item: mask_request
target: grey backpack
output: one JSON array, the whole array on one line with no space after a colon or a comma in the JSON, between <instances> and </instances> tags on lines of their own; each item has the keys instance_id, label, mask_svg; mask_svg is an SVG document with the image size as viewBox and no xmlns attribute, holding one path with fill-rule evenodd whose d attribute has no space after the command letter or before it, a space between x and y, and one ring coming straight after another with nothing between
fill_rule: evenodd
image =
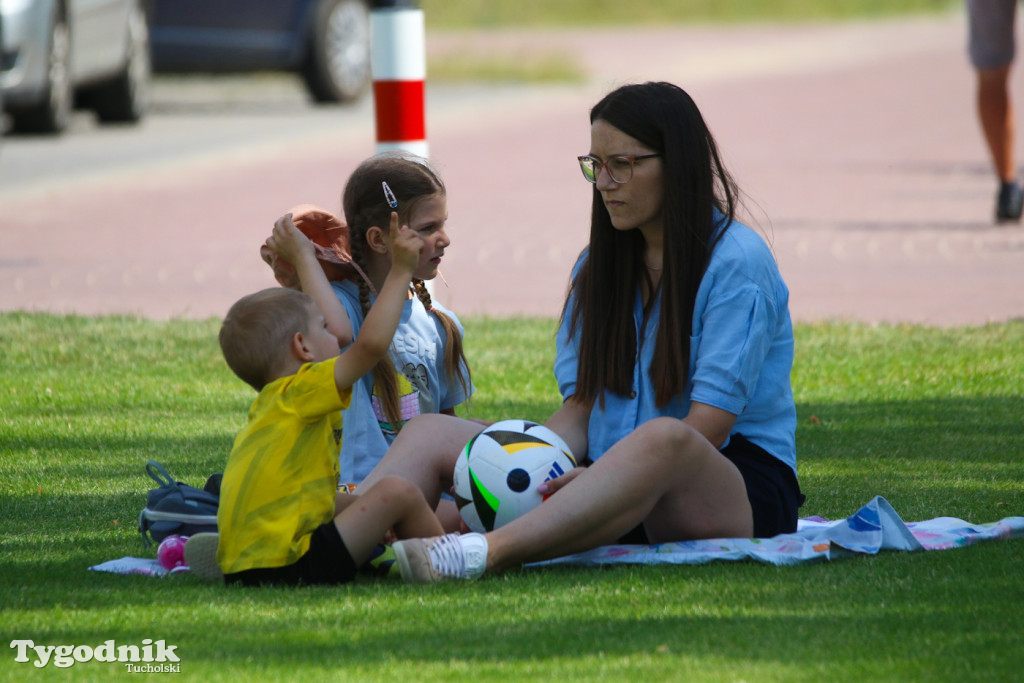
<instances>
[{"instance_id":1,"label":"grey backpack","mask_svg":"<svg viewBox=\"0 0 1024 683\"><path fill-rule=\"evenodd\" d=\"M168 536L175 534L189 536L196 533L217 531L217 515L221 474L214 474L208 480L202 490L174 480L162 465L154 461L148 461L145 472L160 486L149 491L145 508L141 511L138 524L144 547L148 547L153 543L158 543Z\"/></svg>"}]
</instances>

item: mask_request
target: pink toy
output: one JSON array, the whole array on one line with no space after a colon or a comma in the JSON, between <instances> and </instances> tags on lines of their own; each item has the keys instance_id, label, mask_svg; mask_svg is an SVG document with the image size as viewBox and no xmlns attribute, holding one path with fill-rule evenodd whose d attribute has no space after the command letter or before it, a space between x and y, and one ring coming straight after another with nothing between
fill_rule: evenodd
<instances>
[{"instance_id":1,"label":"pink toy","mask_svg":"<svg viewBox=\"0 0 1024 683\"><path fill-rule=\"evenodd\" d=\"M158 547L157 554L158 560L165 569L172 571L179 568L187 568L187 564L184 558L184 548L189 536L171 535L162 540Z\"/></svg>"}]
</instances>

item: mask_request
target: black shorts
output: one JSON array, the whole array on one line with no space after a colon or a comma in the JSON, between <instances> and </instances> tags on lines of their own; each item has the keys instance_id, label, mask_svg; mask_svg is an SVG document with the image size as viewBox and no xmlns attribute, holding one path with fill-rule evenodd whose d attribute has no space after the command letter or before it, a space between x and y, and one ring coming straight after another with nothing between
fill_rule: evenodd
<instances>
[{"instance_id":1,"label":"black shorts","mask_svg":"<svg viewBox=\"0 0 1024 683\"><path fill-rule=\"evenodd\" d=\"M796 476L790 467L741 435L735 434L730 437L730 443L721 451L739 470L744 480L754 519L754 538L769 538L778 534L795 532L797 527L798 508L804 504L805 496L801 493ZM623 544L649 544L644 528L641 524L617 541Z\"/></svg>"},{"instance_id":2,"label":"black shorts","mask_svg":"<svg viewBox=\"0 0 1024 683\"><path fill-rule=\"evenodd\" d=\"M802 506L805 500L794 472L790 467L741 435L731 435L729 445L721 451L739 470L744 480L754 519L754 538L767 538L784 533L791 533L797 531L798 508Z\"/></svg>"},{"instance_id":3,"label":"black shorts","mask_svg":"<svg viewBox=\"0 0 1024 683\"><path fill-rule=\"evenodd\" d=\"M322 525L312 532L309 550L296 562L287 566L271 568L257 568L225 575L224 579L226 584L239 583L246 586L275 585L335 585L352 581L357 572L357 566L332 520Z\"/></svg>"}]
</instances>

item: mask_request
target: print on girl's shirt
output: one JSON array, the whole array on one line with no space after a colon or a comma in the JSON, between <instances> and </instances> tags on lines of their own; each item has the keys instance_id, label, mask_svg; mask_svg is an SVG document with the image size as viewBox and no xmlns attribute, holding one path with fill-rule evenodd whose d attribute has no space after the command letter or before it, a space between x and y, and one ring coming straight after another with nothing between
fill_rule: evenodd
<instances>
[{"instance_id":1,"label":"print on girl's shirt","mask_svg":"<svg viewBox=\"0 0 1024 683\"><path fill-rule=\"evenodd\" d=\"M404 331L400 330L393 339L393 348L394 354L400 357L410 355L417 356L424 361L433 364L437 362L437 348L436 343L426 339L419 335L411 331Z\"/></svg>"},{"instance_id":2,"label":"print on girl's shirt","mask_svg":"<svg viewBox=\"0 0 1024 683\"><path fill-rule=\"evenodd\" d=\"M401 425L420 414L436 412L430 391L426 366L409 363L403 367L402 371L395 374L400 397L399 401ZM394 435L396 431L389 422L386 417L375 386L371 401L375 416L382 431L388 435Z\"/></svg>"},{"instance_id":3,"label":"print on girl's shirt","mask_svg":"<svg viewBox=\"0 0 1024 683\"><path fill-rule=\"evenodd\" d=\"M419 414L439 412L430 390L428 370L424 364L415 365L412 363L406 363L402 369L402 373L418 395Z\"/></svg>"},{"instance_id":4,"label":"print on girl's shirt","mask_svg":"<svg viewBox=\"0 0 1024 683\"><path fill-rule=\"evenodd\" d=\"M392 345L392 359L396 366L402 369L396 373L397 386L400 399L400 410L401 426L417 415L439 412L430 383L429 372L426 364L436 365L438 354L438 345L436 341L428 339L412 330L408 329L395 334ZM378 388L374 385L371 397L371 402L374 413L383 433L389 437L395 435L396 431L386 418L378 394Z\"/></svg>"}]
</instances>

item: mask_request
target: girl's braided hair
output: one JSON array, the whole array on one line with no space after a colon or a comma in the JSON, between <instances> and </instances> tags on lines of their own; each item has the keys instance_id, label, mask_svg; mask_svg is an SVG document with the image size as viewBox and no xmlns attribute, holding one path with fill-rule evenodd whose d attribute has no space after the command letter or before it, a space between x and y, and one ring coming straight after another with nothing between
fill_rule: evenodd
<instances>
[{"instance_id":1,"label":"girl's braided hair","mask_svg":"<svg viewBox=\"0 0 1024 683\"><path fill-rule=\"evenodd\" d=\"M384 200L381 183L386 182L399 202L399 219L403 224L408 223L415 205L422 199L447 193L445 187L438 174L421 158L400 153L390 152L377 155L366 160L354 171L345 187L342 200L343 210L350 232L352 259L365 270L367 266L365 259L366 235L371 226L385 227L390 225L391 209ZM450 381L457 381L468 396L471 381L469 369L464 353L462 336L452 318L434 306L423 280L413 279L414 290L423 305L441 323L447 339L443 358L445 373ZM373 368L372 377L385 418L396 433L402 426L399 391L394 363L388 354ZM359 286L359 300L364 316L368 314L371 305L369 285L361 278L353 278Z\"/></svg>"}]
</instances>

